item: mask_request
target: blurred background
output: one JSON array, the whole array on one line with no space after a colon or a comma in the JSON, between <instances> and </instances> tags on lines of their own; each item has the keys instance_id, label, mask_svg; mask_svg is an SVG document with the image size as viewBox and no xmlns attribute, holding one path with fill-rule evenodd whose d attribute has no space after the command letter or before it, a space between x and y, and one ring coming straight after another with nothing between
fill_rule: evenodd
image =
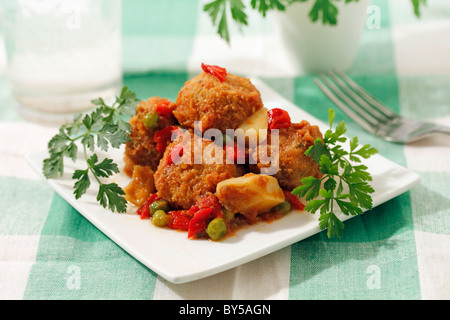
<instances>
[{"instance_id":1,"label":"blurred background","mask_svg":"<svg viewBox=\"0 0 450 320\"><path fill-rule=\"evenodd\" d=\"M198 73L202 62L224 66L231 72L246 76L260 76L283 95L293 101L294 97L293 78L310 74L320 70L303 68L298 61L298 55L314 57L315 61L307 60L308 67L315 64L326 66L326 57L348 57L348 61L342 62L344 70L352 75L376 75L387 74L408 75L421 74L423 64L427 66L426 74L444 74L450 72L450 65L447 60L449 49L445 46L450 34L450 7L446 0L430 0L427 5L422 5L420 19L415 14L411 0L386 1L382 0L365 1L362 21L355 26L349 23L356 20L354 12L346 18L344 8L340 8L342 19L337 24L347 28L337 35L324 35L326 41L318 40L319 36L304 25L293 30L301 34L302 39L283 39L288 13L279 13L275 10L269 11L265 17L247 3L248 26L239 26L228 16L228 25L231 39L229 43L220 37L208 14L202 9L209 0L180 0L160 1L128 0L122 2L121 59L125 83L131 84L142 98L158 94L173 99L184 81ZM1 96L5 99L10 90L6 76L7 59L4 46L0 45ZM311 48L320 41L329 45L315 48L308 52L297 52L288 45L303 40L301 48ZM152 90L152 81L159 81L158 92ZM305 19L312 5L310 1L303 13ZM354 30L360 28L363 34L350 35ZM338 47L345 44L345 50ZM308 31L313 39L308 39ZM292 20L300 20L297 16Z\"/></svg>"}]
</instances>

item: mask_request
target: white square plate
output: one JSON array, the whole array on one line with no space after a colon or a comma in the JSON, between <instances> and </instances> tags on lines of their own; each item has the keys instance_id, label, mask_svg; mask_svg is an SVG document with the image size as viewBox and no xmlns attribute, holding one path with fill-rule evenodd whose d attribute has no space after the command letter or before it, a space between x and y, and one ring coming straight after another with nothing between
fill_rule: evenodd
<instances>
[{"instance_id":1,"label":"white square plate","mask_svg":"<svg viewBox=\"0 0 450 320\"><path fill-rule=\"evenodd\" d=\"M73 171L84 166L82 162L73 163L66 159L66 171L62 178L48 181L52 188L81 214L131 255L160 276L173 283L183 283L207 277L235 267L276 251L320 232L317 215L306 213L292 212L281 219L271 223L261 223L238 231L236 235L219 242L204 240L187 240L187 233L154 227L148 220L141 220L135 213L121 214L113 213L99 205L96 200L96 187L95 183L84 197L77 201L73 194L73 186L74 182L71 178ZM376 154L365 163L373 177L372 185L376 192L372 195L375 207L409 190L421 181L419 175ZM266 109L281 107L290 113L293 122L304 120L320 127L324 133L329 127L283 98L258 79L251 80L261 93ZM42 162L49 155L44 151L29 155L27 159L32 168L42 175ZM123 164L123 150L115 150L107 155L114 159L119 166ZM128 184L129 178L119 173L113 180L123 187ZM352 218L341 214L339 218L343 221Z\"/></svg>"}]
</instances>

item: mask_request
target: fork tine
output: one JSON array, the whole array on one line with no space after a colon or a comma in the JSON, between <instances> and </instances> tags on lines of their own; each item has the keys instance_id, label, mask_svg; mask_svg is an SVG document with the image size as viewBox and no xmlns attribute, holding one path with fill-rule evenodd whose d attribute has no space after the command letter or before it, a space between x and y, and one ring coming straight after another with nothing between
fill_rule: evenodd
<instances>
[{"instance_id":1,"label":"fork tine","mask_svg":"<svg viewBox=\"0 0 450 320\"><path fill-rule=\"evenodd\" d=\"M398 118L399 116L383 104L376 99L349 77L343 73L339 71L334 71L334 73L340 77L343 81L371 105L378 113L383 115L386 117L391 119Z\"/></svg>"},{"instance_id":2,"label":"fork tine","mask_svg":"<svg viewBox=\"0 0 450 320\"><path fill-rule=\"evenodd\" d=\"M387 120L391 120L390 116L389 116L382 112L377 108L372 106L369 101L367 101L353 90L352 90L351 86L347 83L345 79L343 79L334 72L327 72L327 74L341 90L342 90L354 101L363 109L379 122L386 122Z\"/></svg>"},{"instance_id":3,"label":"fork tine","mask_svg":"<svg viewBox=\"0 0 450 320\"><path fill-rule=\"evenodd\" d=\"M347 104L347 106L352 108L355 113L356 113L367 122L373 126L371 127L375 127L379 125L380 121L370 113L365 110L362 108L351 99L339 88L323 74L319 76L324 83L325 84L342 100Z\"/></svg>"},{"instance_id":4,"label":"fork tine","mask_svg":"<svg viewBox=\"0 0 450 320\"><path fill-rule=\"evenodd\" d=\"M376 127L379 126L380 122L377 118L373 116L373 115L362 108L346 95L333 81L323 74L322 73L319 77L325 85L347 105L347 109L352 109L352 111L366 122L372 127Z\"/></svg>"},{"instance_id":5,"label":"fork tine","mask_svg":"<svg viewBox=\"0 0 450 320\"><path fill-rule=\"evenodd\" d=\"M355 122L363 128L370 132L374 133L374 125L365 118L359 115L351 109L347 107L347 105L340 100L328 87L324 82L329 82L325 79L319 80L319 78L314 78L314 81L318 87L322 90L327 97Z\"/></svg>"}]
</instances>

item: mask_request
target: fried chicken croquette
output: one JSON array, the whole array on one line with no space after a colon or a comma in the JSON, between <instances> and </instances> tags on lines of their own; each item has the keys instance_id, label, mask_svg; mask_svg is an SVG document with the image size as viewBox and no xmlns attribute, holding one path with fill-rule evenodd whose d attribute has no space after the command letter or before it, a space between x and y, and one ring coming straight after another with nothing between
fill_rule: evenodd
<instances>
[{"instance_id":1,"label":"fried chicken croquette","mask_svg":"<svg viewBox=\"0 0 450 320\"><path fill-rule=\"evenodd\" d=\"M232 178L238 177L244 174L243 168L239 165L233 164L227 164L226 157L226 152L223 148L216 145L213 141L200 138L197 141L192 135L187 138L191 140L190 146L186 146L180 147L182 138L181 136L169 145L154 175L156 188L159 196L169 202L173 207L186 210L192 207L198 198L212 194L216 192L217 183ZM196 142L201 145L202 154L196 152L200 148L193 147ZM180 157L178 162L173 160L174 150ZM215 161L218 157L222 157L223 161Z\"/></svg>"},{"instance_id":2,"label":"fried chicken croquette","mask_svg":"<svg viewBox=\"0 0 450 320\"><path fill-rule=\"evenodd\" d=\"M158 144L155 140L155 133L169 126L177 125L178 123L172 113L173 107L173 103L167 99L158 97L151 97L146 101L142 101L136 109L136 114L130 120L131 130L130 139L126 144L124 160L125 164L124 172L131 177L134 165L144 166L148 166L155 172L163 155L165 150L158 149Z\"/></svg>"},{"instance_id":3,"label":"fried chicken croquette","mask_svg":"<svg viewBox=\"0 0 450 320\"><path fill-rule=\"evenodd\" d=\"M208 73L204 72L187 82L185 86L181 89L175 102L175 108L173 113L179 123L185 126L193 128L195 120L201 122L203 132L209 129L217 129L225 133L225 129L235 129L249 117L263 106L260 94L250 80L245 78L228 73L222 82L216 77Z\"/></svg>"},{"instance_id":4,"label":"fried chicken croquette","mask_svg":"<svg viewBox=\"0 0 450 320\"><path fill-rule=\"evenodd\" d=\"M287 128L279 128L278 171L274 176L278 181L280 185L284 190L291 191L302 184L301 180L306 177L312 176L317 178L321 178L322 174L317 163L312 158L305 155L306 150L313 145L315 140L319 138L323 138L322 134L317 126L312 126L306 120L298 124L292 124ZM263 164L257 152L251 155L257 158L256 164L250 165L250 169L256 173L260 173L263 168L268 168L271 164ZM267 146L268 156L272 156L270 142ZM268 142L271 138L271 133L269 130Z\"/></svg>"}]
</instances>

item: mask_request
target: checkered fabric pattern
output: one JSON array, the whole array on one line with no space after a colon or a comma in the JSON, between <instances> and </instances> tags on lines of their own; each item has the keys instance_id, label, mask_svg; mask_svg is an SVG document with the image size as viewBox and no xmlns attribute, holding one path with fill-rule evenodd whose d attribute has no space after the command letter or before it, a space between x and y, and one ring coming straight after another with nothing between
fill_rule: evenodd
<instances>
[{"instance_id":1,"label":"checkered fabric pattern","mask_svg":"<svg viewBox=\"0 0 450 320\"><path fill-rule=\"evenodd\" d=\"M365 132L336 108L337 120L346 120L349 136L358 136L362 142L372 144L385 157L420 174L422 182L413 189L363 215L347 221L344 238L330 240L321 233L262 258L208 278L180 285L168 283L132 257L98 230L59 196L29 168L24 158L29 152L45 150L47 141L56 133L55 128L25 121L15 112L3 63L1 67L0 86L0 299L450 299L450 136L437 135L406 146L386 142ZM124 82L143 99L156 95L174 99L185 81L200 71L201 62L226 66L230 72L260 77L281 94L317 118L327 121L327 111L332 105L313 83L312 77L296 73L284 58L283 46L278 46L271 15L262 20L258 15L250 14L250 26L241 33L234 29L230 46L219 39L202 9L204 1L190 0L153 1L125 0L124 5ZM357 59L349 73L354 79L395 111L415 119L423 119L450 126L450 42L450 6L447 0L429 0L420 20L414 18L409 0L373 0L381 13L381 25L375 29L366 28ZM79 282L71 281L74 274L79 276Z\"/></svg>"}]
</instances>

